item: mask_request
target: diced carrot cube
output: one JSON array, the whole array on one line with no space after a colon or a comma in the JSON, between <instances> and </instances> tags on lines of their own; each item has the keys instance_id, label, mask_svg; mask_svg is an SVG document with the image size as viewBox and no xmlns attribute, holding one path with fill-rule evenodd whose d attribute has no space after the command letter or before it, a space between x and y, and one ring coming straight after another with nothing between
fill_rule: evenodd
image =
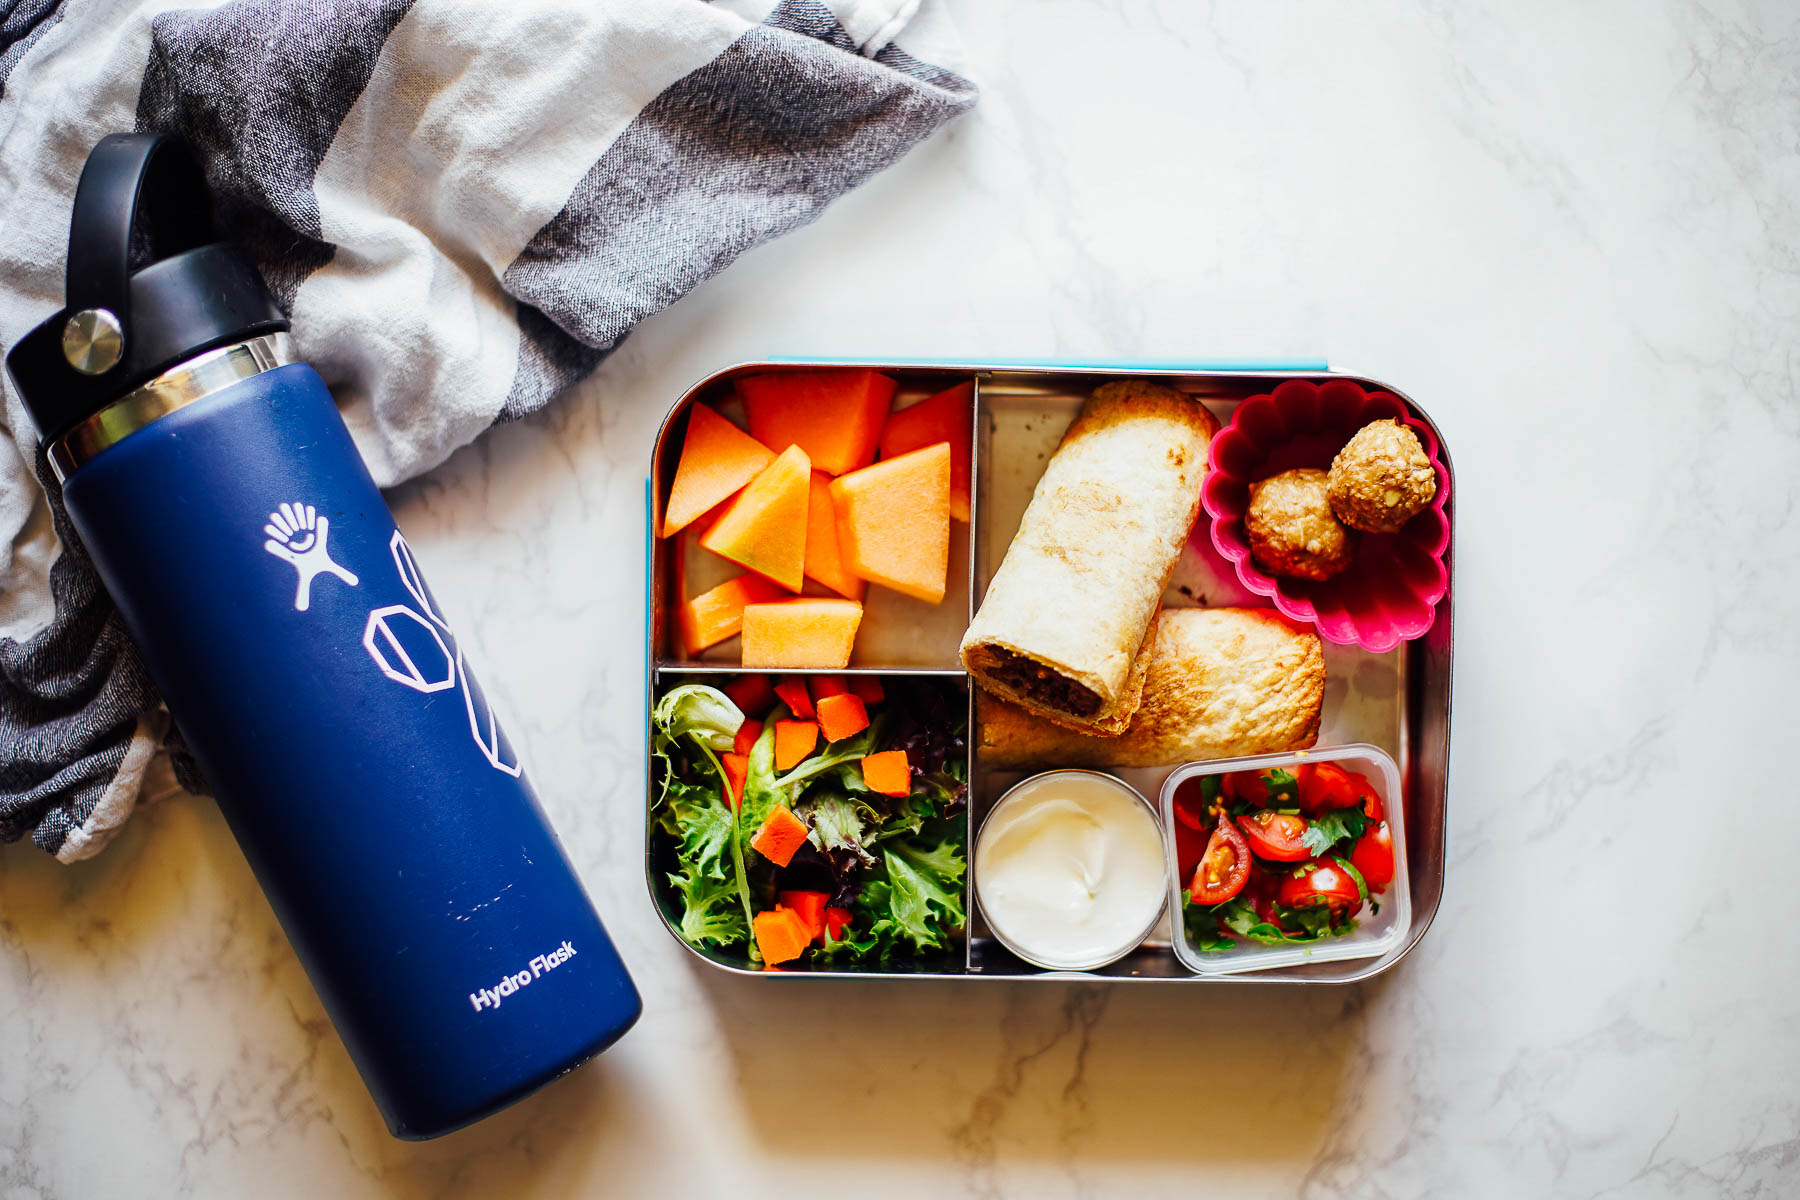
<instances>
[{"instance_id":1,"label":"diced carrot cube","mask_svg":"<svg viewBox=\"0 0 1800 1200\"><path fill-rule=\"evenodd\" d=\"M969 522L971 506L971 450L973 434L973 382L964 382L912 405L892 412L887 419L880 442L880 457L888 459L940 442L946 442L950 448L951 468L949 512L953 519Z\"/></svg>"},{"instance_id":2,"label":"diced carrot cube","mask_svg":"<svg viewBox=\"0 0 1800 1200\"><path fill-rule=\"evenodd\" d=\"M932 603L940 602L946 592L949 557L949 511L950 451L943 442L875 464L834 480L830 487L838 517L841 554L849 569L867 580Z\"/></svg>"},{"instance_id":3,"label":"diced carrot cube","mask_svg":"<svg viewBox=\"0 0 1800 1200\"><path fill-rule=\"evenodd\" d=\"M809 941L817 940L825 930L825 912L830 897L827 893L820 891L791 890L778 892L778 907L784 907L796 914L808 929Z\"/></svg>"},{"instance_id":4,"label":"diced carrot cube","mask_svg":"<svg viewBox=\"0 0 1800 1200\"><path fill-rule=\"evenodd\" d=\"M805 922L790 909L778 908L754 916L752 924L757 947L765 964L773 966L796 959L805 951L811 940Z\"/></svg>"},{"instance_id":5,"label":"diced carrot cube","mask_svg":"<svg viewBox=\"0 0 1800 1200\"><path fill-rule=\"evenodd\" d=\"M777 453L792 445L801 447L816 468L835 476L868 465L873 459L896 386L894 379L869 370L811 370L755 374L736 380L735 386L746 407L752 436Z\"/></svg>"},{"instance_id":6,"label":"diced carrot cube","mask_svg":"<svg viewBox=\"0 0 1800 1200\"><path fill-rule=\"evenodd\" d=\"M742 661L744 666L840 669L848 665L863 610L858 602L834 598L798 597L786 600L746 606L742 636Z\"/></svg>"},{"instance_id":7,"label":"diced carrot cube","mask_svg":"<svg viewBox=\"0 0 1800 1200\"><path fill-rule=\"evenodd\" d=\"M688 655L694 655L741 632L744 607L750 603L764 603L784 598L786 594L778 584L760 576L748 573L733 578L683 604L678 612L683 638Z\"/></svg>"},{"instance_id":8,"label":"diced carrot cube","mask_svg":"<svg viewBox=\"0 0 1800 1200\"><path fill-rule=\"evenodd\" d=\"M843 560L836 508L830 492L830 476L815 470L811 478L804 557L804 574L845 598L861 601L866 592L867 582L851 571Z\"/></svg>"},{"instance_id":9,"label":"diced carrot cube","mask_svg":"<svg viewBox=\"0 0 1800 1200\"><path fill-rule=\"evenodd\" d=\"M741 804L748 772L748 753L724 752L720 754L720 763L725 775L726 797L730 807L735 811Z\"/></svg>"},{"instance_id":10,"label":"diced carrot cube","mask_svg":"<svg viewBox=\"0 0 1800 1200\"><path fill-rule=\"evenodd\" d=\"M786 867L808 836L809 828L784 805L777 805L767 816L749 844L778 866Z\"/></svg>"},{"instance_id":11,"label":"diced carrot cube","mask_svg":"<svg viewBox=\"0 0 1800 1200\"><path fill-rule=\"evenodd\" d=\"M745 674L724 685L721 689L746 716L761 718L772 708L776 699L771 676L764 674Z\"/></svg>"},{"instance_id":12,"label":"diced carrot cube","mask_svg":"<svg viewBox=\"0 0 1800 1200\"><path fill-rule=\"evenodd\" d=\"M775 725L775 768L780 771L786 771L799 764L817 747L820 726L812 720L776 720Z\"/></svg>"},{"instance_id":13,"label":"diced carrot cube","mask_svg":"<svg viewBox=\"0 0 1800 1200\"><path fill-rule=\"evenodd\" d=\"M733 751L738 754L748 756L762 733L765 725L762 721L746 719L739 728L734 740Z\"/></svg>"},{"instance_id":14,"label":"diced carrot cube","mask_svg":"<svg viewBox=\"0 0 1800 1200\"><path fill-rule=\"evenodd\" d=\"M816 703L819 728L828 742L837 742L861 732L869 726L869 719L863 702L856 696L846 693L821 697Z\"/></svg>"},{"instance_id":15,"label":"diced carrot cube","mask_svg":"<svg viewBox=\"0 0 1800 1200\"><path fill-rule=\"evenodd\" d=\"M865 785L872 791L891 796L902 797L909 795L911 790L910 766L904 750L892 750L869 755L861 758L861 767Z\"/></svg>"},{"instance_id":16,"label":"diced carrot cube","mask_svg":"<svg viewBox=\"0 0 1800 1200\"><path fill-rule=\"evenodd\" d=\"M707 549L773 580L792 592L798 592L802 586L810 491L811 469L805 454L797 447L789 447L745 487L725 512L699 541Z\"/></svg>"},{"instance_id":17,"label":"diced carrot cube","mask_svg":"<svg viewBox=\"0 0 1800 1200\"><path fill-rule=\"evenodd\" d=\"M870 675L856 675L849 677L850 690L864 702L865 706L883 702L885 698L885 690L879 677Z\"/></svg>"},{"instance_id":18,"label":"diced carrot cube","mask_svg":"<svg viewBox=\"0 0 1800 1200\"><path fill-rule=\"evenodd\" d=\"M793 715L798 718L811 718L815 716L815 708L805 679L798 676L784 676L774 686L775 693L787 706Z\"/></svg>"},{"instance_id":19,"label":"diced carrot cube","mask_svg":"<svg viewBox=\"0 0 1800 1200\"><path fill-rule=\"evenodd\" d=\"M696 404L690 408L683 446L671 486L660 537L667 537L683 528L744 487L776 459L775 452L753 439L705 404Z\"/></svg>"}]
</instances>

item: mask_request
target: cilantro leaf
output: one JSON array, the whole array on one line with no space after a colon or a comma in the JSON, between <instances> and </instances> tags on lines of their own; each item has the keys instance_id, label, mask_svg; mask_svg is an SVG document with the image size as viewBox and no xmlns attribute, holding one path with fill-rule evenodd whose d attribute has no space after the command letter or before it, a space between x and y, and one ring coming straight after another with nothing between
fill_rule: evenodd
<instances>
[{"instance_id":1,"label":"cilantro leaf","mask_svg":"<svg viewBox=\"0 0 1800 1200\"><path fill-rule=\"evenodd\" d=\"M1233 949L1236 943L1222 931L1216 911L1219 906L1196 905L1190 896L1183 897L1184 930L1190 945L1197 950L1208 953L1221 952Z\"/></svg>"},{"instance_id":2,"label":"cilantro leaf","mask_svg":"<svg viewBox=\"0 0 1800 1200\"><path fill-rule=\"evenodd\" d=\"M1283 945L1289 941L1280 928L1264 920L1249 902L1240 896L1214 907L1220 923L1224 928L1239 936L1265 944Z\"/></svg>"},{"instance_id":3,"label":"cilantro leaf","mask_svg":"<svg viewBox=\"0 0 1800 1200\"><path fill-rule=\"evenodd\" d=\"M1291 805L1298 801L1298 783L1295 775L1285 769L1275 768L1263 773L1266 795L1266 807L1275 808L1281 806L1277 803L1284 799Z\"/></svg>"},{"instance_id":4,"label":"cilantro leaf","mask_svg":"<svg viewBox=\"0 0 1800 1200\"><path fill-rule=\"evenodd\" d=\"M1341 842L1355 843L1370 823L1360 808L1349 807L1329 810L1310 821L1302 842L1310 854L1316 857L1324 855Z\"/></svg>"}]
</instances>

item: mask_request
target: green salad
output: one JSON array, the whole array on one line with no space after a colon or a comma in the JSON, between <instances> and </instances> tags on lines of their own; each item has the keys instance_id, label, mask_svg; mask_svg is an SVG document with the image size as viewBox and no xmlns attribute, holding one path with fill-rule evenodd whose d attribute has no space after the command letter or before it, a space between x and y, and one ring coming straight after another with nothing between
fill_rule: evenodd
<instances>
[{"instance_id":1,"label":"green salad","mask_svg":"<svg viewBox=\"0 0 1800 1200\"><path fill-rule=\"evenodd\" d=\"M671 890L669 913L680 935L698 950L740 951L762 967L891 963L948 954L965 924L966 820L966 697L950 679L745 675L717 687L692 682L670 687L653 709L654 838Z\"/></svg>"}]
</instances>

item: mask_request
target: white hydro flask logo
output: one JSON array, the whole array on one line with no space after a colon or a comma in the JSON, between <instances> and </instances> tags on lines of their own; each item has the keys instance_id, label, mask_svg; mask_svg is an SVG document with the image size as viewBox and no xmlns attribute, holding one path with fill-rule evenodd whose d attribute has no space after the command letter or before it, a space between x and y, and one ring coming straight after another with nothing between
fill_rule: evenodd
<instances>
[{"instance_id":1,"label":"white hydro flask logo","mask_svg":"<svg viewBox=\"0 0 1800 1200\"><path fill-rule=\"evenodd\" d=\"M331 559L327 546L330 519L318 515L314 506L296 502L281 504L277 512L272 512L264 531L268 537L264 547L267 552L293 566L298 571L294 606L297 611L306 611L309 607L313 580L320 574L332 574L353 588L359 581L356 575Z\"/></svg>"}]
</instances>

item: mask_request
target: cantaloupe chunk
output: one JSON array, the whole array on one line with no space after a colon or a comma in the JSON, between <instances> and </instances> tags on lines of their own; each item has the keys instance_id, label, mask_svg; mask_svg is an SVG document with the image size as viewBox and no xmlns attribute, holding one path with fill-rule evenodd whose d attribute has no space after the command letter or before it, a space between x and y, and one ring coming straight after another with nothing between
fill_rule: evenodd
<instances>
[{"instance_id":1,"label":"cantaloupe chunk","mask_svg":"<svg viewBox=\"0 0 1800 1200\"><path fill-rule=\"evenodd\" d=\"M830 491L831 477L816 470L812 473L809 499L804 574L848 599L861 601L866 591L867 582L848 570L842 560L835 504Z\"/></svg>"},{"instance_id":2,"label":"cantaloupe chunk","mask_svg":"<svg viewBox=\"0 0 1800 1200\"><path fill-rule=\"evenodd\" d=\"M701 540L703 547L798 592L802 586L811 472L806 453L797 446L788 448L749 483Z\"/></svg>"},{"instance_id":3,"label":"cantaloupe chunk","mask_svg":"<svg viewBox=\"0 0 1800 1200\"><path fill-rule=\"evenodd\" d=\"M870 723L864 703L857 697L846 692L821 697L817 702L817 721L819 729L828 742L836 742L855 735L868 727Z\"/></svg>"},{"instance_id":4,"label":"cantaloupe chunk","mask_svg":"<svg viewBox=\"0 0 1800 1200\"><path fill-rule=\"evenodd\" d=\"M686 652L692 656L741 632L744 606L751 603L764 603L783 598L786 593L776 583L755 574L745 574L733 578L683 604L678 613Z\"/></svg>"},{"instance_id":5,"label":"cantaloupe chunk","mask_svg":"<svg viewBox=\"0 0 1800 1200\"><path fill-rule=\"evenodd\" d=\"M889 459L941 442L949 444L951 460L950 514L953 519L968 523L971 509L971 448L973 432L973 383L965 381L906 408L892 412L887 419L880 441L880 456Z\"/></svg>"},{"instance_id":6,"label":"cantaloupe chunk","mask_svg":"<svg viewBox=\"0 0 1800 1200\"><path fill-rule=\"evenodd\" d=\"M862 758L860 764L865 785L872 791L897 797L910 795L911 785L909 760L904 750L892 750L869 755Z\"/></svg>"},{"instance_id":7,"label":"cantaloupe chunk","mask_svg":"<svg viewBox=\"0 0 1800 1200\"><path fill-rule=\"evenodd\" d=\"M820 728L816 722L807 720L776 720L775 725L775 770L785 772L803 761L817 746Z\"/></svg>"},{"instance_id":8,"label":"cantaloupe chunk","mask_svg":"<svg viewBox=\"0 0 1800 1200\"><path fill-rule=\"evenodd\" d=\"M751 839L750 846L779 866L786 867L799 847L806 842L810 829L785 806L778 804L768 813L759 829Z\"/></svg>"},{"instance_id":9,"label":"cantaloupe chunk","mask_svg":"<svg viewBox=\"0 0 1800 1200\"><path fill-rule=\"evenodd\" d=\"M841 553L849 568L867 580L933 603L941 601L946 589L949 549L950 447L941 443L878 463L832 481L831 490L838 517Z\"/></svg>"},{"instance_id":10,"label":"cantaloupe chunk","mask_svg":"<svg viewBox=\"0 0 1800 1200\"><path fill-rule=\"evenodd\" d=\"M872 463L896 386L893 379L869 370L808 370L755 375L738 379L735 386L747 409L752 437L777 452L795 444L805 450L814 467L835 476Z\"/></svg>"},{"instance_id":11,"label":"cantaloupe chunk","mask_svg":"<svg viewBox=\"0 0 1800 1200\"><path fill-rule=\"evenodd\" d=\"M799 958L810 943L810 931L803 917L788 908L778 907L756 915L752 923L753 934L760 954L765 964L770 967Z\"/></svg>"},{"instance_id":12,"label":"cantaloupe chunk","mask_svg":"<svg viewBox=\"0 0 1800 1200\"><path fill-rule=\"evenodd\" d=\"M777 457L774 451L752 438L708 406L696 403L690 409L683 447L671 486L660 536L667 537L695 520L757 477Z\"/></svg>"},{"instance_id":13,"label":"cantaloupe chunk","mask_svg":"<svg viewBox=\"0 0 1800 1200\"><path fill-rule=\"evenodd\" d=\"M834 598L799 597L765 604L752 604L745 608L742 634L743 666L838 669L847 666L863 606L853 601Z\"/></svg>"}]
</instances>

